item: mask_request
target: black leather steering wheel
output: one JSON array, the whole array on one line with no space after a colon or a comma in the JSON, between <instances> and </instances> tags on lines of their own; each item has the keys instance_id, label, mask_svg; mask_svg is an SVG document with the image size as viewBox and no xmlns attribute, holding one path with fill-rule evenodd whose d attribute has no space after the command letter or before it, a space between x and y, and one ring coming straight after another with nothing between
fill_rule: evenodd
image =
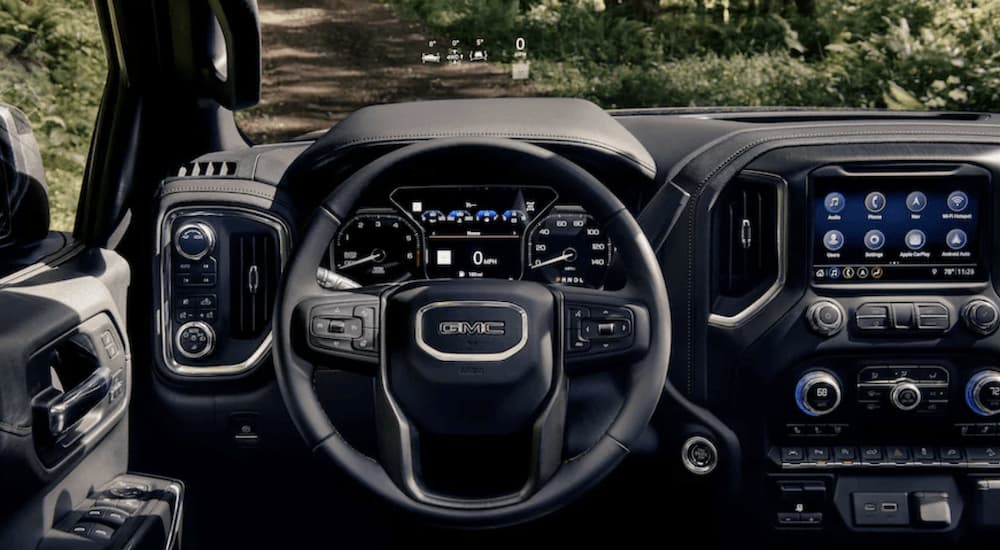
<instances>
[{"instance_id":1,"label":"black leather steering wheel","mask_svg":"<svg viewBox=\"0 0 1000 550\"><path fill-rule=\"evenodd\" d=\"M335 189L316 212L288 266L277 299L274 321L274 359L282 396L293 421L309 446L386 500L433 523L469 527L498 526L526 521L563 507L608 475L625 457L651 419L665 383L670 353L670 323L667 293L657 259L636 221L616 196L588 172L555 153L530 144L504 139L440 139L402 147L373 161ZM316 282L317 269L341 223L349 217L363 195L404 182L408 185L481 182L544 185L584 207L605 229L627 270L626 281L620 291L595 290L523 281L455 279L426 280L343 291L323 290ZM422 474L434 458L421 450L421 441L442 436L458 441L512 433L524 429L530 438L525 482L518 491L480 497L457 496L426 485ZM322 357L366 359L373 367L379 451L378 461L351 447L331 423L314 390L315 362ZM586 452L564 457L567 392L576 365L617 370L625 381L621 408L608 429ZM328 321L339 317L363 319L367 340L361 350L323 337ZM625 336L612 340L593 340L586 354L572 348L581 330L591 330L601 322L616 322Z\"/></svg>"}]
</instances>

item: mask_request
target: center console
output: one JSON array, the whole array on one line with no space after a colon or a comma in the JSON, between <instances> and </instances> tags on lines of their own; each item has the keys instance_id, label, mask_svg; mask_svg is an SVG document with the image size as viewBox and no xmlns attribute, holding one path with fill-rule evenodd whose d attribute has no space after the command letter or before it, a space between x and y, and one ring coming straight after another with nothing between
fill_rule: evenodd
<instances>
[{"instance_id":1,"label":"center console","mask_svg":"<svg viewBox=\"0 0 1000 550\"><path fill-rule=\"evenodd\" d=\"M771 528L778 533L841 530L853 533L949 533L963 523L984 529L1000 528L1000 509L996 505L1000 476L1000 301L991 281L994 200L989 170L970 164L899 164L828 165L809 172L804 198L808 223L804 301L797 313L773 326L770 341L795 352L777 357L760 389L769 397L764 408L766 443L762 449Z\"/></svg>"}]
</instances>

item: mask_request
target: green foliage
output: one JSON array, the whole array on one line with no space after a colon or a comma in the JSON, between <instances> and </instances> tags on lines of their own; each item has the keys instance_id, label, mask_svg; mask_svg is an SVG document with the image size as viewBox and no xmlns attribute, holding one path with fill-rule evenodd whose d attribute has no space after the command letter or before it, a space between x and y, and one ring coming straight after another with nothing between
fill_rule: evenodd
<instances>
[{"instance_id":1,"label":"green foliage","mask_svg":"<svg viewBox=\"0 0 1000 550\"><path fill-rule=\"evenodd\" d=\"M607 107L717 105L773 105L915 109L1000 110L1000 0L593 0L388 0L391 5L423 21L446 37L486 37L491 45L491 59L511 60L508 44L515 35L527 38L536 86L545 94L587 97Z\"/></svg>"},{"instance_id":2,"label":"green foliage","mask_svg":"<svg viewBox=\"0 0 1000 550\"><path fill-rule=\"evenodd\" d=\"M106 65L101 37L90 0L0 0L0 100L17 106L25 112L32 124L41 149L49 184L53 229L71 230L95 117L106 74Z\"/></svg>"}]
</instances>

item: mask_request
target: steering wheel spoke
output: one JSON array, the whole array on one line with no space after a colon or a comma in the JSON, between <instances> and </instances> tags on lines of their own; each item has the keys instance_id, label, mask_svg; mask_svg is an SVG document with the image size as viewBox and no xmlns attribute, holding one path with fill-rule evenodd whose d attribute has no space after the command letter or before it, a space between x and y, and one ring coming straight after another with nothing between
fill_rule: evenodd
<instances>
[{"instance_id":1,"label":"steering wheel spoke","mask_svg":"<svg viewBox=\"0 0 1000 550\"><path fill-rule=\"evenodd\" d=\"M381 344L381 310L379 294L369 293L370 287L356 291L330 291L302 300L297 308L298 316L305 325L306 345L310 351L323 356L357 361L373 365L378 363Z\"/></svg>"},{"instance_id":2,"label":"steering wheel spoke","mask_svg":"<svg viewBox=\"0 0 1000 550\"><path fill-rule=\"evenodd\" d=\"M647 353L650 345L649 313L647 307L627 288L621 291L613 292L553 286L554 291L562 296L564 361L569 371L592 369L611 368L624 364L630 364Z\"/></svg>"}]
</instances>

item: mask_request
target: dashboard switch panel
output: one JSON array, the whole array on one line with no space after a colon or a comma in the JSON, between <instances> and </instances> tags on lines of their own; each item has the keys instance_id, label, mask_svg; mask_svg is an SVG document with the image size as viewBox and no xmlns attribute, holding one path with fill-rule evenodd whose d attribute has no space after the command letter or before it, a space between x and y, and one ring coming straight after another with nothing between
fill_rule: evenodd
<instances>
[{"instance_id":1,"label":"dashboard switch panel","mask_svg":"<svg viewBox=\"0 0 1000 550\"><path fill-rule=\"evenodd\" d=\"M164 365L170 374L184 376L214 376L239 374L259 364L270 346L270 318L281 270L289 246L287 225L268 212L243 207L213 206L207 207L185 206L165 212L160 229L159 283L161 348Z\"/></svg>"},{"instance_id":2,"label":"dashboard switch panel","mask_svg":"<svg viewBox=\"0 0 1000 550\"><path fill-rule=\"evenodd\" d=\"M948 306L940 302L865 302L858 307L855 312L855 325L859 331L867 333L874 333L907 335L922 332L930 333L948 331L951 326L951 314Z\"/></svg>"}]
</instances>

